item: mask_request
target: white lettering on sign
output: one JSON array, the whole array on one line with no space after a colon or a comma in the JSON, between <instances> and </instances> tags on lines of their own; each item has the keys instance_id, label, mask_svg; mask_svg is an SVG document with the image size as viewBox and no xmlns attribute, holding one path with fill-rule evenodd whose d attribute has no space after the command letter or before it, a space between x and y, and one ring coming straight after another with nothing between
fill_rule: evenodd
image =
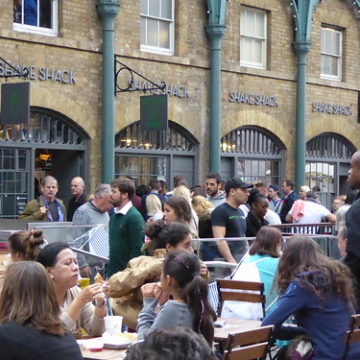
<instances>
[{"instance_id":1,"label":"white lettering on sign","mask_svg":"<svg viewBox=\"0 0 360 360\"><path fill-rule=\"evenodd\" d=\"M246 104L250 105L261 106L278 107L277 97L273 96L269 96L261 94L244 93L240 92L229 92L229 102L236 103Z\"/></svg>"},{"instance_id":2,"label":"white lettering on sign","mask_svg":"<svg viewBox=\"0 0 360 360\"><path fill-rule=\"evenodd\" d=\"M332 104L317 102L313 102L312 105L312 112L316 112L325 113L332 115L343 115L348 116L352 115L352 107L338 104Z\"/></svg>"},{"instance_id":3,"label":"white lettering on sign","mask_svg":"<svg viewBox=\"0 0 360 360\"><path fill-rule=\"evenodd\" d=\"M28 68L29 72L27 76L28 80L50 81L59 83L64 84L76 84L76 72L71 70L65 70L51 69L44 67L39 68L33 65L27 66L19 65L14 65L14 68L21 73L23 72L25 68ZM3 62L0 62L0 76L11 75L15 75L16 71Z\"/></svg>"},{"instance_id":4,"label":"white lettering on sign","mask_svg":"<svg viewBox=\"0 0 360 360\"><path fill-rule=\"evenodd\" d=\"M185 86L183 85L179 85L167 84L165 88L163 89L154 89L154 85L148 82L141 82L133 81L132 85L129 90L135 91L134 90L148 91L153 94L166 94L171 96L175 96L181 98L188 98L190 97L189 93L189 89Z\"/></svg>"}]
</instances>

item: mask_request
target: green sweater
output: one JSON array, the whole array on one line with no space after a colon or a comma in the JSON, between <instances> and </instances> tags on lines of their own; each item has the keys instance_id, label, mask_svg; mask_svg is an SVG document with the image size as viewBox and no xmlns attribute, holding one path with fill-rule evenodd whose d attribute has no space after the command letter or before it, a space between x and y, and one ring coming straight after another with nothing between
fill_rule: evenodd
<instances>
[{"instance_id":1,"label":"green sweater","mask_svg":"<svg viewBox=\"0 0 360 360\"><path fill-rule=\"evenodd\" d=\"M144 243L144 225L145 223L142 216L134 206L132 206L125 215L118 213L111 214L109 225L109 236L110 256L110 260L107 274L109 277L115 273L123 270L126 268L128 261L135 257L142 255L141 250Z\"/></svg>"}]
</instances>

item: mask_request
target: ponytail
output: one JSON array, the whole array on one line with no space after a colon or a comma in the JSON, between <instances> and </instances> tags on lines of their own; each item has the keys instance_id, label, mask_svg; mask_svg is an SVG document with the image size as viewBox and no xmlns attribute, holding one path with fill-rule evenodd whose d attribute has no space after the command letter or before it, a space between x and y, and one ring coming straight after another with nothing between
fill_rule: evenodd
<instances>
[{"instance_id":1,"label":"ponytail","mask_svg":"<svg viewBox=\"0 0 360 360\"><path fill-rule=\"evenodd\" d=\"M188 305L190 310L193 315L193 330L199 333L201 333L210 345L211 346L213 341L214 335L214 327L213 323L216 318L216 315L214 311L211 307L208 301L208 285L206 280L198 274L196 274L193 279L185 288L183 292L184 299Z\"/></svg>"},{"instance_id":2,"label":"ponytail","mask_svg":"<svg viewBox=\"0 0 360 360\"><path fill-rule=\"evenodd\" d=\"M180 297L186 302L193 317L193 330L203 335L210 345L212 344L214 333L213 321L216 317L215 313L208 302L208 286L207 281L200 276L200 262L196 255L187 251L173 251L168 254L164 261L163 271L164 275L168 275L176 280L178 287Z\"/></svg>"}]
</instances>

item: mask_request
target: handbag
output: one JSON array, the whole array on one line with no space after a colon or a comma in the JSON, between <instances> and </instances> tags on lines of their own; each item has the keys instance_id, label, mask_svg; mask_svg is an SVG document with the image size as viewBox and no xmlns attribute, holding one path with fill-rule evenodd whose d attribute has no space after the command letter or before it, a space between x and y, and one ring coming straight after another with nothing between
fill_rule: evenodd
<instances>
[{"instance_id":1,"label":"handbag","mask_svg":"<svg viewBox=\"0 0 360 360\"><path fill-rule=\"evenodd\" d=\"M222 310L221 317L228 318L234 318L248 320L261 320L263 317L263 309L261 303L256 303L241 301L232 301L228 300L224 302ZM260 277L259 271L256 264L262 262L270 257L264 257L254 262L249 263L243 261L238 268L234 273L232 279L235 280L257 282L261 282ZM245 291L249 293L255 293L252 291Z\"/></svg>"},{"instance_id":2,"label":"handbag","mask_svg":"<svg viewBox=\"0 0 360 360\"><path fill-rule=\"evenodd\" d=\"M285 360L311 360L314 354L314 352L311 341L310 340L307 336L302 335L294 338L294 339L287 347L287 349L285 355Z\"/></svg>"}]
</instances>

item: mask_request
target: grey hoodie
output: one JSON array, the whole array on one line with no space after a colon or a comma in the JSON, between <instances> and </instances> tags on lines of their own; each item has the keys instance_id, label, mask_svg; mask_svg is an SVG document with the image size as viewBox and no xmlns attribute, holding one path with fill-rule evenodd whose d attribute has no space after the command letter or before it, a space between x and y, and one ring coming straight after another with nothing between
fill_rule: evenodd
<instances>
[{"instance_id":1,"label":"grey hoodie","mask_svg":"<svg viewBox=\"0 0 360 360\"><path fill-rule=\"evenodd\" d=\"M219 195L215 197L209 197L208 195L207 199L216 207L219 205L223 204L226 200L225 192L221 192L220 195Z\"/></svg>"}]
</instances>

